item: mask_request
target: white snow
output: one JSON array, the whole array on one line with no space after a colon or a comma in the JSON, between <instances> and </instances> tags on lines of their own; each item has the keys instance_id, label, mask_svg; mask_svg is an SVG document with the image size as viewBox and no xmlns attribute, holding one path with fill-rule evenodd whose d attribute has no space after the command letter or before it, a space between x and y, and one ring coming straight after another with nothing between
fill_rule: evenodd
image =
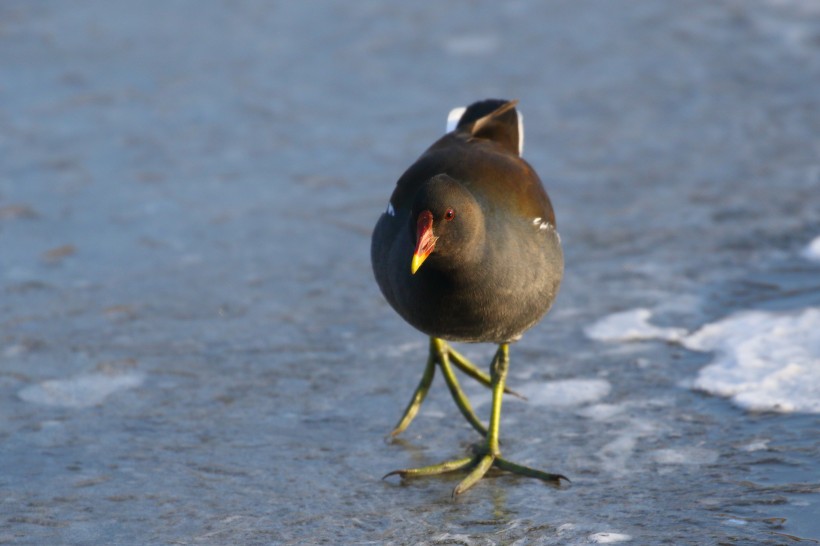
<instances>
[{"instance_id":1,"label":"white snow","mask_svg":"<svg viewBox=\"0 0 820 546\"><path fill-rule=\"evenodd\" d=\"M770 440L768 439L757 439L743 446L739 446L741 450L748 452L760 451L769 449L768 445Z\"/></svg>"},{"instance_id":2,"label":"white snow","mask_svg":"<svg viewBox=\"0 0 820 546\"><path fill-rule=\"evenodd\" d=\"M658 339L670 341L680 341L688 332L683 328L663 328L654 326L648 322L652 315L650 309L638 308L609 315L597 321L593 324L585 328L586 335L592 339L602 341L633 341Z\"/></svg>"},{"instance_id":3,"label":"white snow","mask_svg":"<svg viewBox=\"0 0 820 546\"><path fill-rule=\"evenodd\" d=\"M531 404L543 406L573 406L597 402L607 396L611 389L611 384L606 380L595 378L588 379L569 379L544 382L530 382L515 390L526 397Z\"/></svg>"},{"instance_id":4,"label":"white snow","mask_svg":"<svg viewBox=\"0 0 820 546\"><path fill-rule=\"evenodd\" d=\"M590 542L594 543L609 544L629 541L633 538L629 535L620 533L608 532L601 532L590 535L589 538Z\"/></svg>"},{"instance_id":5,"label":"white snow","mask_svg":"<svg viewBox=\"0 0 820 546\"><path fill-rule=\"evenodd\" d=\"M617 416L622 415L627 408L627 404L613 404L599 403L585 407L577 412L578 415L596 421L608 421Z\"/></svg>"},{"instance_id":6,"label":"white snow","mask_svg":"<svg viewBox=\"0 0 820 546\"><path fill-rule=\"evenodd\" d=\"M18 394L22 400L39 404L75 408L87 407L99 404L110 395L120 390L132 388L141 385L144 379L143 374L135 373L112 374L108 373L95 373L66 379L49 380L22 388Z\"/></svg>"},{"instance_id":7,"label":"white snow","mask_svg":"<svg viewBox=\"0 0 820 546\"><path fill-rule=\"evenodd\" d=\"M700 371L694 383L696 389L731 398L737 405L750 410L767 411L820 413L820 308L808 308L796 313L775 313L760 311L741 312L705 326L684 340L684 345L691 350L716 352L715 359Z\"/></svg>"},{"instance_id":8,"label":"white snow","mask_svg":"<svg viewBox=\"0 0 820 546\"><path fill-rule=\"evenodd\" d=\"M807 259L820 262L820 236L818 236L807 245L803 250L801 254Z\"/></svg>"},{"instance_id":9,"label":"white snow","mask_svg":"<svg viewBox=\"0 0 820 546\"><path fill-rule=\"evenodd\" d=\"M690 350L716 353L712 363L703 368L693 382L692 387L709 393L730 398L737 405L748 410L765 411L820 413L820 308L808 308L795 312L743 311L706 325L688 335L680 328L658 328L649 323L651 312L646 309L635 309L604 317L585 330L592 339L608 341L626 341L656 339L679 342Z\"/></svg>"}]
</instances>

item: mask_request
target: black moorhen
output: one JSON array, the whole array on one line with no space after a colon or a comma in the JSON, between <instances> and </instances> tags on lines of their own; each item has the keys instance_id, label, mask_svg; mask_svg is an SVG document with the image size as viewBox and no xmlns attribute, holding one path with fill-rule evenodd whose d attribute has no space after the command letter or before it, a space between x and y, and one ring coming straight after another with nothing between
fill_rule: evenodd
<instances>
[{"instance_id":1,"label":"black moorhen","mask_svg":"<svg viewBox=\"0 0 820 546\"><path fill-rule=\"evenodd\" d=\"M508 347L547 313L557 294L563 271L563 257L552 204L535 171L520 155L524 135L515 101L488 99L451 112L451 123L457 121L455 128L437 141L400 177L386 209L377 222L372 238L371 257L376 280L387 301L407 322L430 337L429 357L424 375L400 421L390 435L396 435L405 430L415 416L431 384L436 366L440 367L457 406L472 426L487 438L474 456L421 468L399 470L386 474L407 477L432 475L467 468L473 468L453 492L454 497L477 483L491 466L554 483L565 477L521 466L499 456L499 424L502 399L509 362ZM492 407L488 429L477 419L453 372L451 364L492 389ZM499 344L487 376L443 340Z\"/></svg>"}]
</instances>

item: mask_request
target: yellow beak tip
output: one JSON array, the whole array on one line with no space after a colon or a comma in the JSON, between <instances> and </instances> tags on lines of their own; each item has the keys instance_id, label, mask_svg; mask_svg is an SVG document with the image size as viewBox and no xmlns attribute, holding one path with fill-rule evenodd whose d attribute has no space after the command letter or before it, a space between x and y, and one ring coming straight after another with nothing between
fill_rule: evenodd
<instances>
[{"instance_id":1,"label":"yellow beak tip","mask_svg":"<svg viewBox=\"0 0 820 546\"><path fill-rule=\"evenodd\" d=\"M414 254L411 263L411 274L415 274L421 266L425 260L427 256L422 256L418 254Z\"/></svg>"}]
</instances>

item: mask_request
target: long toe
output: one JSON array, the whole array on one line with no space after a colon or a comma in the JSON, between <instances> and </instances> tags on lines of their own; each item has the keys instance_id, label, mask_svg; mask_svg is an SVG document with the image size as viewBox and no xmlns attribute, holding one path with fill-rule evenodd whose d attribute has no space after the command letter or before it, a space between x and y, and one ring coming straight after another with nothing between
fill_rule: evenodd
<instances>
[{"instance_id":1,"label":"long toe","mask_svg":"<svg viewBox=\"0 0 820 546\"><path fill-rule=\"evenodd\" d=\"M498 468L505 471L519 475L535 478L551 483L555 485L560 485L560 481L564 480L570 484L570 480L566 476L559 474L548 473L509 461L501 457L497 457L494 464Z\"/></svg>"}]
</instances>

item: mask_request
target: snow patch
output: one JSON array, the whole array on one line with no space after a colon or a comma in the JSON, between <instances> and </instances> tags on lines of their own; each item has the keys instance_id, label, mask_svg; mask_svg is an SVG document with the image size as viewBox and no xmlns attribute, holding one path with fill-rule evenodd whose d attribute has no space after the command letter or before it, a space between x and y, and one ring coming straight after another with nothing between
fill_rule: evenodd
<instances>
[{"instance_id":1,"label":"snow patch","mask_svg":"<svg viewBox=\"0 0 820 546\"><path fill-rule=\"evenodd\" d=\"M820 262L820 235L813 240L805 247L801 253L804 258L814 261Z\"/></svg>"},{"instance_id":2,"label":"snow patch","mask_svg":"<svg viewBox=\"0 0 820 546\"><path fill-rule=\"evenodd\" d=\"M93 406L101 403L110 395L121 390L133 388L141 385L144 379L143 374L137 373L112 374L104 373L95 373L61 380L49 380L33 385L27 386L19 391L18 395L23 401L46 405L73 408L79 408Z\"/></svg>"},{"instance_id":3,"label":"snow patch","mask_svg":"<svg viewBox=\"0 0 820 546\"><path fill-rule=\"evenodd\" d=\"M593 379L570 379L550 381L541 383L531 382L516 390L527 398L531 404L543 406L558 406L562 407L579 405L597 402L607 396L611 389L611 384L606 380L595 378Z\"/></svg>"},{"instance_id":4,"label":"snow patch","mask_svg":"<svg viewBox=\"0 0 820 546\"><path fill-rule=\"evenodd\" d=\"M740 447L741 450L748 452L760 451L769 449L769 439L758 439Z\"/></svg>"},{"instance_id":5,"label":"snow patch","mask_svg":"<svg viewBox=\"0 0 820 546\"><path fill-rule=\"evenodd\" d=\"M595 543L601 543L603 544L616 543L629 541L633 538L629 535L620 533L606 532L598 532L600 533L595 533L589 536L590 542Z\"/></svg>"},{"instance_id":6,"label":"snow patch","mask_svg":"<svg viewBox=\"0 0 820 546\"><path fill-rule=\"evenodd\" d=\"M622 404L617 405L613 404L599 403L584 408L578 411L577 414L583 417L596 421L611 421L614 417L622 415L626 409L626 405Z\"/></svg>"},{"instance_id":7,"label":"snow patch","mask_svg":"<svg viewBox=\"0 0 820 546\"><path fill-rule=\"evenodd\" d=\"M656 327L648 322L652 315L650 309L638 308L617 313L604 317L593 324L585 328L586 335L594 340L610 342L652 340L657 339L678 342L686 336L687 330L680 328L668 328Z\"/></svg>"},{"instance_id":8,"label":"snow patch","mask_svg":"<svg viewBox=\"0 0 820 546\"><path fill-rule=\"evenodd\" d=\"M801 412L820 413L820 308L808 308L800 312L788 314L754 311L741 312L705 326L684 340L684 346L692 350L716 352L715 360L700 371L694 383L694 388L714 394L731 398L741 408L757 411Z\"/></svg>"},{"instance_id":9,"label":"snow patch","mask_svg":"<svg viewBox=\"0 0 820 546\"><path fill-rule=\"evenodd\" d=\"M820 308L813 307L790 313L781 313L761 311L743 311L705 325L690 335L682 328L660 328L650 324L651 311L641 308L618 313L602 318L584 330L591 339L607 341L627 341L657 339L678 342L690 350L715 353L715 359L698 373L690 388L729 398L738 406L753 411L766 411L820 413Z\"/></svg>"}]
</instances>

